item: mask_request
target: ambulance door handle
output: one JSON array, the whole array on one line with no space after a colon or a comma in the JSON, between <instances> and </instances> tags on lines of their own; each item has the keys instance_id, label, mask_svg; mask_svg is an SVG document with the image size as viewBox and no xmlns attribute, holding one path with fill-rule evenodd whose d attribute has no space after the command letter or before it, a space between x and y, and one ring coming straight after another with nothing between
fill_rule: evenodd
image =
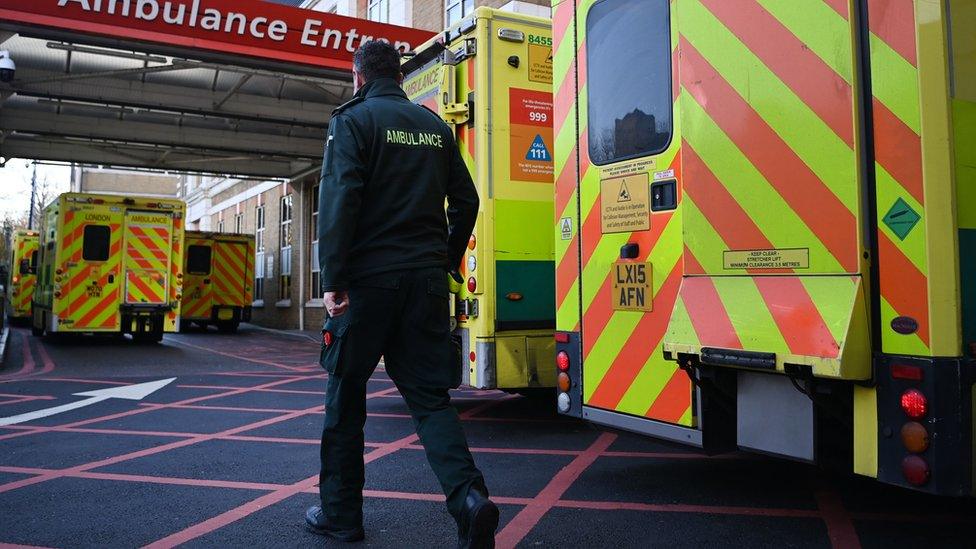
<instances>
[{"instance_id":1,"label":"ambulance door handle","mask_svg":"<svg viewBox=\"0 0 976 549\"><path fill-rule=\"evenodd\" d=\"M208 278L204 279L203 278L203 283L206 284L210 284L211 280Z\"/></svg>"},{"instance_id":2,"label":"ambulance door handle","mask_svg":"<svg viewBox=\"0 0 976 549\"><path fill-rule=\"evenodd\" d=\"M114 274L109 274L107 278L107 280L109 284L113 284L115 279Z\"/></svg>"}]
</instances>

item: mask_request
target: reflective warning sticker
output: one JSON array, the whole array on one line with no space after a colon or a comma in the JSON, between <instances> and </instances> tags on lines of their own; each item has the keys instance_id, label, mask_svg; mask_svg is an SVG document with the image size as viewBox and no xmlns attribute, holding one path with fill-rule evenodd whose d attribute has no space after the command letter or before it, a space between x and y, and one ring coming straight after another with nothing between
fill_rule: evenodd
<instances>
[{"instance_id":1,"label":"reflective warning sticker","mask_svg":"<svg viewBox=\"0 0 976 549\"><path fill-rule=\"evenodd\" d=\"M601 228L603 233L642 231L650 229L649 184L647 174L636 174L601 180Z\"/></svg>"},{"instance_id":2,"label":"reflective warning sticker","mask_svg":"<svg viewBox=\"0 0 976 549\"><path fill-rule=\"evenodd\" d=\"M565 217L560 220L561 240L572 240L572 217Z\"/></svg>"},{"instance_id":3,"label":"reflective warning sticker","mask_svg":"<svg viewBox=\"0 0 976 549\"><path fill-rule=\"evenodd\" d=\"M553 106L551 93L513 88L510 91L510 178L514 180L551 183L553 179L553 158L552 153L553 139L552 118Z\"/></svg>"},{"instance_id":4,"label":"reflective warning sticker","mask_svg":"<svg viewBox=\"0 0 976 549\"><path fill-rule=\"evenodd\" d=\"M921 220L921 216L902 198L898 198L897 200L884 217L882 221L900 240L904 240L917 224Z\"/></svg>"},{"instance_id":5,"label":"reflective warning sticker","mask_svg":"<svg viewBox=\"0 0 976 549\"><path fill-rule=\"evenodd\" d=\"M530 34L530 43L528 46L528 63L529 81L548 84L553 82L553 51L551 43L552 39L547 37L537 37ZM534 40L539 43L533 43Z\"/></svg>"},{"instance_id":6,"label":"reflective warning sticker","mask_svg":"<svg viewBox=\"0 0 976 549\"><path fill-rule=\"evenodd\" d=\"M764 269L809 269L809 249L798 249L732 250L724 251L724 269L751 269L755 270Z\"/></svg>"},{"instance_id":7,"label":"reflective warning sticker","mask_svg":"<svg viewBox=\"0 0 976 549\"><path fill-rule=\"evenodd\" d=\"M614 264L614 275L612 297L613 301L612 307L616 310L651 312L653 308L652 267L650 263L640 263L620 261Z\"/></svg>"}]
</instances>

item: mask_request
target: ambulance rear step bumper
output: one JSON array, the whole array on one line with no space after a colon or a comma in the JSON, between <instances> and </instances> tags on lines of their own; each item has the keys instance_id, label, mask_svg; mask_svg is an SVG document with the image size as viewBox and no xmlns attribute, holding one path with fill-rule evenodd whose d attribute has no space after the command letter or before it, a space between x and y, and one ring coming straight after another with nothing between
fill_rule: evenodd
<instances>
[{"instance_id":1,"label":"ambulance rear step bumper","mask_svg":"<svg viewBox=\"0 0 976 549\"><path fill-rule=\"evenodd\" d=\"M169 303L163 304L143 304L128 303L120 305L120 311L124 312L141 313L155 313L160 312L164 313L172 310L173 306Z\"/></svg>"},{"instance_id":2,"label":"ambulance rear step bumper","mask_svg":"<svg viewBox=\"0 0 976 549\"><path fill-rule=\"evenodd\" d=\"M582 418L597 424L667 440L690 445L699 448L703 447L702 431L695 428L685 427L638 417L583 405L582 410Z\"/></svg>"}]
</instances>

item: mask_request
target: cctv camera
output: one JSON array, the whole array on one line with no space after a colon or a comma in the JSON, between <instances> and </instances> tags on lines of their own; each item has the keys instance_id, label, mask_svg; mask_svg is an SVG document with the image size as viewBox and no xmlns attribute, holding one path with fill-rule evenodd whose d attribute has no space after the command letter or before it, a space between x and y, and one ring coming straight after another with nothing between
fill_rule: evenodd
<instances>
[{"instance_id":1,"label":"cctv camera","mask_svg":"<svg viewBox=\"0 0 976 549\"><path fill-rule=\"evenodd\" d=\"M13 60L11 59L8 51L4 50L0 52L0 81L5 82L11 82L15 76L16 66Z\"/></svg>"}]
</instances>

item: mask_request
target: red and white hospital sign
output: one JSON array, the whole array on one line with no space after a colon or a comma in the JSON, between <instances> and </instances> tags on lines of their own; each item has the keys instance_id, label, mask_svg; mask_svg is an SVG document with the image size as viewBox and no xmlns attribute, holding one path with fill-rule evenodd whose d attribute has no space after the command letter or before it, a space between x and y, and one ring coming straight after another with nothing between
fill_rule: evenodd
<instances>
[{"instance_id":1,"label":"red and white hospital sign","mask_svg":"<svg viewBox=\"0 0 976 549\"><path fill-rule=\"evenodd\" d=\"M12 24L71 31L90 35L248 56L282 62L289 62L349 70L353 52L363 41L383 38L405 52L434 36L430 32L302 9L256 0L0 0L0 25Z\"/></svg>"}]
</instances>

